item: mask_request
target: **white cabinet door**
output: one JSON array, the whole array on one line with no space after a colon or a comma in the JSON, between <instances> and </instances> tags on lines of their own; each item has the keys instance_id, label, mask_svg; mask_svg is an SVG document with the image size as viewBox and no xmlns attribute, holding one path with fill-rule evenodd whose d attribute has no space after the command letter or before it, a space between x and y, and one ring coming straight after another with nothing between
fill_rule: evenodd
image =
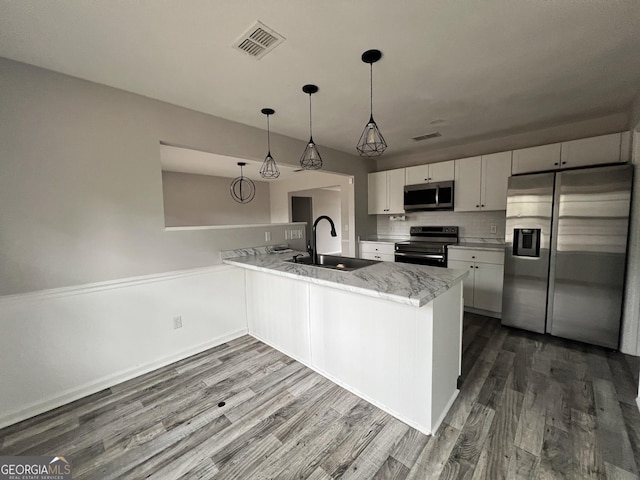
<instances>
[{"instance_id":1,"label":"white cabinet door","mask_svg":"<svg viewBox=\"0 0 640 480\"><path fill-rule=\"evenodd\" d=\"M308 310L309 306L309 284L307 283L262 272L246 271L247 315L249 333L290 356L307 363L311 361L309 338Z\"/></svg>"},{"instance_id":2,"label":"white cabinet door","mask_svg":"<svg viewBox=\"0 0 640 480\"><path fill-rule=\"evenodd\" d=\"M474 307L480 309L495 312L501 312L502 308L503 272L503 265L484 263L475 263L474 290Z\"/></svg>"},{"instance_id":3,"label":"white cabinet door","mask_svg":"<svg viewBox=\"0 0 640 480\"><path fill-rule=\"evenodd\" d=\"M482 156L482 170L481 193L480 201L482 210L506 210L508 179L511 174L511 168L512 158L511 151Z\"/></svg>"},{"instance_id":4,"label":"white cabinet door","mask_svg":"<svg viewBox=\"0 0 640 480\"><path fill-rule=\"evenodd\" d=\"M560 167L561 147L561 143L552 144L533 147L513 151L512 170L513 175L517 174L557 169Z\"/></svg>"},{"instance_id":5,"label":"white cabinet door","mask_svg":"<svg viewBox=\"0 0 640 480\"><path fill-rule=\"evenodd\" d=\"M463 281L463 288L464 306L469 307L474 307L474 280L475 266L474 262L469 262L457 260L448 260L447 264L447 268L462 270L469 270L469 274Z\"/></svg>"},{"instance_id":6,"label":"white cabinet door","mask_svg":"<svg viewBox=\"0 0 640 480\"><path fill-rule=\"evenodd\" d=\"M482 164L482 160L480 156L455 160L455 182L454 211L478 211L480 208L480 191Z\"/></svg>"},{"instance_id":7,"label":"white cabinet door","mask_svg":"<svg viewBox=\"0 0 640 480\"><path fill-rule=\"evenodd\" d=\"M455 161L451 160L451 161L440 162L434 163L429 164L429 178L431 182L437 182L454 180L455 176Z\"/></svg>"},{"instance_id":8,"label":"white cabinet door","mask_svg":"<svg viewBox=\"0 0 640 480\"><path fill-rule=\"evenodd\" d=\"M387 213L387 200L388 196L387 187L387 172L377 172L368 174L368 214L380 214Z\"/></svg>"},{"instance_id":9,"label":"white cabinet door","mask_svg":"<svg viewBox=\"0 0 640 480\"><path fill-rule=\"evenodd\" d=\"M419 165L405 168L405 179L406 185L420 184L429 182L429 164Z\"/></svg>"},{"instance_id":10,"label":"white cabinet door","mask_svg":"<svg viewBox=\"0 0 640 480\"><path fill-rule=\"evenodd\" d=\"M407 185L419 184L433 182L437 182L454 180L455 174L454 160L449 161L428 164L409 167L405 168L405 180Z\"/></svg>"},{"instance_id":11,"label":"white cabinet door","mask_svg":"<svg viewBox=\"0 0 640 480\"><path fill-rule=\"evenodd\" d=\"M393 214L404 213L404 196L405 174L405 169L396 169L387 171L388 176L387 180L388 184L388 209L387 213Z\"/></svg>"},{"instance_id":12,"label":"white cabinet door","mask_svg":"<svg viewBox=\"0 0 640 480\"><path fill-rule=\"evenodd\" d=\"M404 213L404 199L405 169L396 169L394 170L370 173L368 176L368 214L391 214Z\"/></svg>"},{"instance_id":13,"label":"white cabinet door","mask_svg":"<svg viewBox=\"0 0 640 480\"><path fill-rule=\"evenodd\" d=\"M575 140L562 143L561 160L562 168L568 168L601 164L613 163L621 161L621 133L605 135L595 137Z\"/></svg>"}]
</instances>

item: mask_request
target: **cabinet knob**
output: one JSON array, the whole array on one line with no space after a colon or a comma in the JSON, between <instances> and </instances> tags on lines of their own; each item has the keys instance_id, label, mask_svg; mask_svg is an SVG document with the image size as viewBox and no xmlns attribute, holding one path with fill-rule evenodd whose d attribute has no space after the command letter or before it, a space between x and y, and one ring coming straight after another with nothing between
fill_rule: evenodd
<instances>
[{"instance_id":1,"label":"cabinet knob","mask_svg":"<svg viewBox=\"0 0 640 480\"><path fill-rule=\"evenodd\" d=\"M485 207L485 205L483 204L481 204L481 207Z\"/></svg>"},{"instance_id":2,"label":"cabinet knob","mask_svg":"<svg viewBox=\"0 0 640 480\"><path fill-rule=\"evenodd\" d=\"M476 266L475 265L475 269L478 269L480 267Z\"/></svg>"},{"instance_id":3,"label":"cabinet knob","mask_svg":"<svg viewBox=\"0 0 640 480\"><path fill-rule=\"evenodd\" d=\"M558 165L559 163L558 162L554 162L554 165Z\"/></svg>"},{"instance_id":4,"label":"cabinet knob","mask_svg":"<svg viewBox=\"0 0 640 480\"><path fill-rule=\"evenodd\" d=\"M477 203L476 208L479 208L480 205L479 206Z\"/></svg>"},{"instance_id":5,"label":"cabinet knob","mask_svg":"<svg viewBox=\"0 0 640 480\"><path fill-rule=\"evenodd\" d=\"M472 259L475 259L477 257L473 256L472 255Z\"/></svg>"},{"instance_id":6,"label":"cabinet knob","mask_svg":"<svg viewBox=\"0 0 640 480\"><path fill-rule=\"evenodd\" d=\"M564 161L560 163L564 164L563 165L567 163L568 162Z\"/></svg>"}]
</instances>

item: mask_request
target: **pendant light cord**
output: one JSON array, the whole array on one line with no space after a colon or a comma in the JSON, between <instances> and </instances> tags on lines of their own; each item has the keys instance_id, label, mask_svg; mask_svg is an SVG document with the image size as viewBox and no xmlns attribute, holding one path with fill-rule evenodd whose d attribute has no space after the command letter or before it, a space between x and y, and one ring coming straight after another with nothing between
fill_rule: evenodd
<instances>
[{"instance_id":1,"label":"pendant light cord","mask_svg":"<svg viewBox=\"0 0 640 480\"><path fill-rule=\"evenodd\" d=\"M373 102L373 90L372 71L372 67L373 63L370 63L370 115L372 118Z\"/></svg>"},{"instance_id":2,"label":"pendant light cord","mask_svg":"<svg viewBox=\"0 0 640 480\"><path fill-rule=\"evenodd\" d=\"M309 93L309 106L310 104L309 112L309 116L310 134L310 139L312 139L312 116L311 109L312 111L311 96L313 94Z\"/></svg>"},{"instance_id":3,"label":"pendant light cord","mask_svg":"<svg viewBox=\"0 0 640 480\"><path fill-rule=\"evenodd\" d=\"M270 156L270 128L269 119L269 115L267 115L267 119L268 133L268 153Z\"/></svg>"}]
</instances>

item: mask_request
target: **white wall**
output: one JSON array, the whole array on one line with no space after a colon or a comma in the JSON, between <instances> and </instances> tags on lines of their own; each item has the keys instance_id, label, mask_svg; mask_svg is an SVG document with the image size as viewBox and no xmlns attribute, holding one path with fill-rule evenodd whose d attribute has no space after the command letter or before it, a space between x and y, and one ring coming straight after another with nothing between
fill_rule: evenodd
<instances>
[{"instance_id":1,"label":"white wall","mask_svg":"<svg viewBox=\"0 0 640 480\"><path fill-rule=\"evenodd\" d=\"M164 207L165 225L170 227L183 226L229 225L252 224L270 224L270 210L269 183L262 181L253 180L255 187L255 197L250 203L238 203L230 196L230 184L233 179L208 175L198 175L189 173L162 171L163 203Z\"/></svg>"},{"instance_id":2,"label":"white wall","mask_svg":"<svg viewBox=\"0 0 640 480\"><path fill-rule=\"evenodd\" d=\"M371 227L366 233L371 234L376 233L376 218L367 214L368 209L366 200L363 204L358 203L355 186L359 179L352 180L350 176L340 175L327 172L315 172L311 175L307 175L301 171L302 175L288 179L270 183L271 209L271 222L289 222L291 217L290 192L336 186L340 186L340 195L341 221L340 225L336 224L336 229L340 229L342 255L356 256L356 235L367 235L364 232L355 228L357 217L365 215L371 223ZM363 188L367 189L365 176ZM365 201L367 194L365 190Z\"/></svg>"},{"instance_id":3,"label":"white wall","mask_svg":"<svg viewBox=\"0 0 640 480\"><path fill-rule=\"evenodd\" d=\"M204 268L24 294L0 297L0 317L1 321L0 350L2 357L0 400L0 428L90 394L247 333L244 271L225 265ZM182 316L183 328L173 329L173 316Z\"/></svg>"},{"instance_id":4,"label":"white wall","mask_svg":"<svg viewBox=\"0 0 640 480\"><path fill-rule=\"evenodd\" d=\"M333 220L335 225L337 236L333 238L330 234L331 230L330 223L324 220L317 224L316 233L317 249L319 253L328 253L341 254L342 250L342 238L340 225L342 224L341 215L341 192L337 190L321 189L312 189L292 192L292 195L312 198L312 215L314 220L322 215L327 215Z\"/></svg>"}]
</instances>

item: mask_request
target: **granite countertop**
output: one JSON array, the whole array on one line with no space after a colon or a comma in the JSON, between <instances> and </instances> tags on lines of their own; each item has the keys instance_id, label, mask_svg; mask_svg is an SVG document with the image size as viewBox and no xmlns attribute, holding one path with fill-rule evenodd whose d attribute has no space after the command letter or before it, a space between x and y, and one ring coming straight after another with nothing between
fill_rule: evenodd
<instances>
[{"instance_id":1,"label":"granite countertop","mask_svg":"<svg viewBox=\"0 0 640 480\"><path fill-rule=\"evenodd\" d=\"M504 251L505 246L501 243L494 243L472 242L460 242L456 245L451 245L447 248L471 248L479 250L496 251Z\"/></svg>"},{"instance_id":2,"label":"granite countertop","mask_svg":"<svg viewBox=\"0 0 640 480\"><path fill-rule=\"evenodd\" d=\"M362 238L361 237L360 242L367 242L388 243L394 243L394 244L398 242L409 240L409 237L384 237L368 236L370 237Z\"/></svg>"},{"instance_id":3,"label":"granite countertop","mask_svg":"<svg viewBox=\"0 0 640 480\"><path fill-rule=\"evenodd\" d=\"M287 262L293 255L301 252L293 252L269 254L242 248L236 256L229 252L222 252L223 262L235 266L268 273L379 298L414 306L421 307L448 290L468 275L468 271L392 262L382 262L357 270L347 272Z\"/></svg>"}]
</instances>

